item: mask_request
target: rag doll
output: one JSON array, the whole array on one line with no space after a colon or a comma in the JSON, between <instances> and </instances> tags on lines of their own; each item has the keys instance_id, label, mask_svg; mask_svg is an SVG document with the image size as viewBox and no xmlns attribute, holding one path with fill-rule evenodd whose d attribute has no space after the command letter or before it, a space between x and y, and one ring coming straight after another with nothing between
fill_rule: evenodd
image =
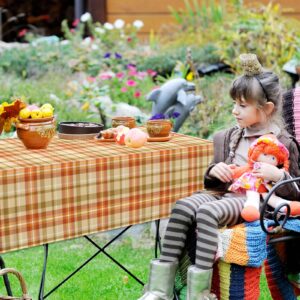
<instances>
[{"instance_id":1,"label":"rag doll","mask_svg":"<svg viewBox=\"0 0 300 300\"><path fill-rule=\"evenodd\" d=\"M247 198L242 211L241 215L245 221L251 222L259 219L259 209L260 195L265 196L267 192L271 189L272 183L265 180L253 174L253 170L259 170L261 166L261 163L268 163L288 171L289 165L289 153L286 147L276 139L275 135L267 134L269 135L264 135L254 141L251 145L248 152L248 165L241 167L233 167L234 176L233 174L234 181L228 190L238 193L246 194ZM300 202L294 201L289 201L281 198L273 194L268 203L271 207L275 208L284 203L289 204L291 211L291 215L300 215ZM286 212L286 207L282 207L279 211Z\"/></svg>"}]
</instances>

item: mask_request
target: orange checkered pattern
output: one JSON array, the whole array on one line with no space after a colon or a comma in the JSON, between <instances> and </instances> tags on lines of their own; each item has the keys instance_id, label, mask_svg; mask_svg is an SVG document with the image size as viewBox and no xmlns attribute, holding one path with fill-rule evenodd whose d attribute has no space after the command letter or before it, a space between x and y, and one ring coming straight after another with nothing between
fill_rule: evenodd
<instances>
[{"instance_id":1,"label":"orange checkered pattern","mask_svg":"<svg viewBox=\"0 0 300 300\"><path fill-rule=\"evenodd\" d=\"M145 147L134 149L112 143L105 143L94 140L62 140L55 137L46 150L26 150L19 139L5 139L0 141L0 253L77 237L84 235L154 220L168 216L172 205L178 199L203 188L203 175L208 164L212 157L213 148L211 142L197 138L183 135L175 134L169 142L149 142Z\"/></svg>"}]
</instances>

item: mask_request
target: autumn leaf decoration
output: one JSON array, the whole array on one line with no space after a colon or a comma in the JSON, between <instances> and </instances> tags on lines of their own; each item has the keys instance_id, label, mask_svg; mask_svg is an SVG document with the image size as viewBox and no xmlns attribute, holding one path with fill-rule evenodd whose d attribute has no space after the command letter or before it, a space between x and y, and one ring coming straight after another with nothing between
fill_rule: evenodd
<instances>
[{"instance_id":1,"label":"autumn leaf decoration","mask_svg":"<svg viewBox=\"0 0 300 300\"><path fill-rule=\"evenodd\" d=\"M0 133L1 135L3 128L5 132L9 132L11 128L11 124L16 121L19 114L20 110L24 108L26 105L25 103L18 99L11 103L12 104L4 103L0 104Z\"/></svg>"}]
</instances>

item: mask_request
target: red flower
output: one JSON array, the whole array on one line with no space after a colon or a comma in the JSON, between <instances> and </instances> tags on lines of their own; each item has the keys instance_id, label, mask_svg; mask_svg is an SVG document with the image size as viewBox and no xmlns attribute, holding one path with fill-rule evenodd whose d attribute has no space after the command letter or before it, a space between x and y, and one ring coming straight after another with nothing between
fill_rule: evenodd
<instances>
[{"instance_id":1,"label":"red flower","mask_svg":"<svg viewBox=\"0 0 300 300\"><path fill-rule=\"evenodd\" d=\"M139 98L141 96L141 92L137 90L136 92L135 90L134 96L135 98Z\"/></svg>"}]
</instances>

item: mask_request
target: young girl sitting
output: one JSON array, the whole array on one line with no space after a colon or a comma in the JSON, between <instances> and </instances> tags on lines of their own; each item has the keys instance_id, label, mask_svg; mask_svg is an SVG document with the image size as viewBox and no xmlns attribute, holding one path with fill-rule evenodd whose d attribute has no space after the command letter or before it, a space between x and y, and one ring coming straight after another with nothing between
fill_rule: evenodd
<instances>
[{"instance_id":1,"label":"young girl sitting","mask_svg":"<svg viewBox=\"0 0 300 300\"><path fill-rule=\"evenodd\" d=\"M187 244L187 234L196 224L197 232L197 239L195 259L195 264L189 267L187 277L187 299L191 300L206 299L213 299L212 295L208 295L211 283L212 269L218 246L218 228L224 226L231 226L243 222L240 215L246 200L246 195L228 192L228 188L233 180L233 170L232 165L242 166L247 163L247 152L252 142L259 137L265 134L274 134L280 142L284 144L289 151L290 173L292 177L299 176L298 163L299 154L296 145L291 137L284 128L281 116L282 94L278 76L273 73L264 71L254 54L245 54L240 57L245 74L236 79L232 84L230 94L233 100L233 108L232 112L237 122L238 126L217 133L214 137L214 157L205 174L204 181L206 191L197 192L189 197L181 199L175 203L165 233L160 258L151 261L149 282L146 293L139 299L144 300L173 300L173 290L175 274L177 266ZM260 171L260 177L267 181L275 183L290 176L286 171L270 164L264 164ZM277 188L277 195L285 199L299 199L298 189L292 184Z\"/></svg>"},{"instance_id":2,"label":"young girl sitting","mask_svg":"<svg viewBox=\"0 0 300 300\"><path fill-rule=\"evenodd\" d=\"M229 187L229 191L245 194L247 198L242 211L241 215L245 221L251 222L259 219L259 209L260 195L265 196L272 186L271 182L268 182L260 177L260 172L264 165L265 164L270 164L279 168L283 169L288 173L289 163L289 153L286 147L282 143L278 141L274 135L267 134L269 135L263 135L253 142L248 151L248 164L241 167L233 167L233 175L234 183ZM294 216L300 214L300 202L294 201L289 201L281 198L273 194L267 203L274 208L276 208L284 204L288 204L291 210L290 215ZM286 206L283 206L279 211L286 212Z\"/></svg>"}]
</instances>

